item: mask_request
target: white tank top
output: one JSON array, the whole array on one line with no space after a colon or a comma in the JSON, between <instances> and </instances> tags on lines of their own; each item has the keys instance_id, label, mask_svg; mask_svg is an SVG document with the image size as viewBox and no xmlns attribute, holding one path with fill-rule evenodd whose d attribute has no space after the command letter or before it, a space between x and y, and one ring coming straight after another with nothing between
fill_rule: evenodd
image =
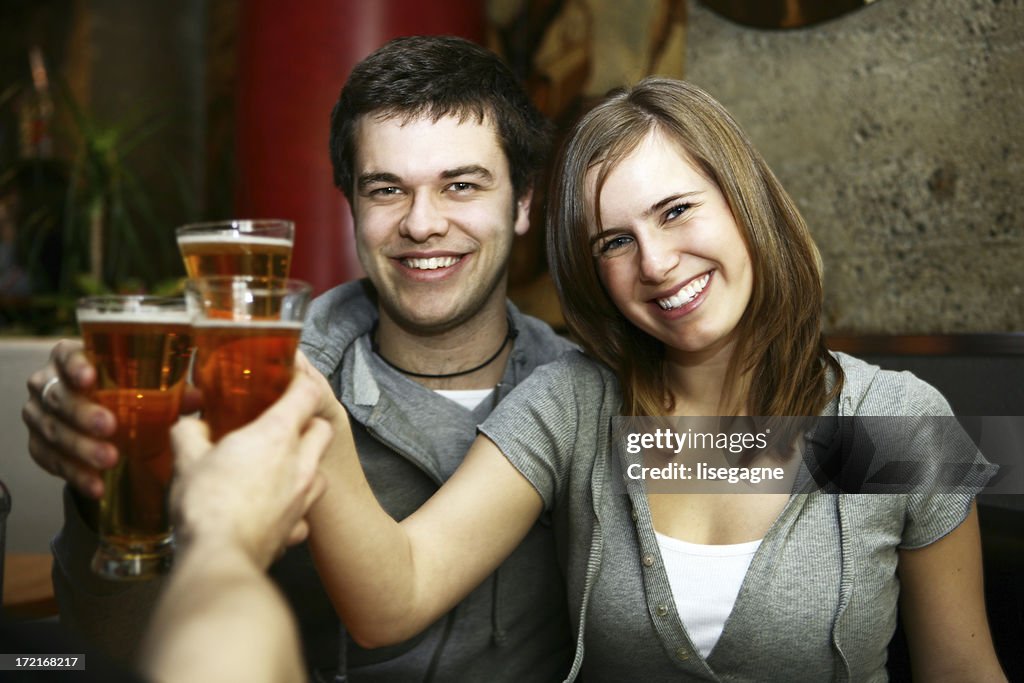
<instances>
[{"instance_id":1,"label":"white tank top","mask_svg":"<svg viewBox=\"0 0 1024 683\"><path fill-rule=\"evenodd\" d=\"M721 636L726 621L733 608L746 573L761 540L725 545L710 545L696 544L669 537L655 532L679 616L693 644L706 659Z\"/></svg>"}]
</instances>

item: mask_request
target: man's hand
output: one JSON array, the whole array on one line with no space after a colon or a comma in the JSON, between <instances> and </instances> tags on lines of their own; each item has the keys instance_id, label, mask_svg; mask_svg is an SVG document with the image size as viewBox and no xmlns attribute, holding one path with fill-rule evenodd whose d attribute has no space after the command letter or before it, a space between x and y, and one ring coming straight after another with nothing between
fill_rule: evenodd
<instances>
[{"instance_id":1,"label":"man's hand","mask_svg":"<svg viewBox=\"0 0 1024 683\"><path fill-rule=\"evenodd\" d=\"M62 478L88 498L100 498L103 493L102 470L112 467L117 461L117 449L107 440L113 435L116 427L114 413L87 398L89 392L96 387L96 371L86 357L81 342L62 339L53 349L48 364L31 375L27 383L29 398L22 411L22 418L29 430L29 452L38 465L50 473Z\"/></svg>"},{"instance_id":2,"label":"man's hand","mask_svg":"<svg viewBox=\"0 0 1024 683\"><path fill-rule=\"evenodd\" d=\"M171 496L176 538L180 546L201 545L208 550L239 548L260 568L266 568L286 544L303 541L309 530L302 516L324 490L324 481L317 473L318 463L333 434L328 422L314 416L321 404L320 388L303 373L297 373L284 395L253 423L229 434L216 444L211 444L206 424L194 418L183 418L172 430L172 441L176 458L176 475Z\"/></svg>"},{"instance_id":3,"label":"man's hand","mask_svg":"<svg viewBox=\"0 0 1024 683\"><path fill-rule=\"evenodd\" d=\"M91 400L89 395L96 387L96 371L85 355L83 344L77 340L61 340L53 349L48 363L30 376L27 382L29 398L22 410L22 418L29 431L29 452L38 465L55 476L63 478L77 491L88 498L99 499L103 494L102 470L115 466L118 456L117 449L109 440L116 431L116 418L111 411ZM182 413L198 410L200 398L198 390L187 386L182 401Z\"/></svg>"}]
</instances>

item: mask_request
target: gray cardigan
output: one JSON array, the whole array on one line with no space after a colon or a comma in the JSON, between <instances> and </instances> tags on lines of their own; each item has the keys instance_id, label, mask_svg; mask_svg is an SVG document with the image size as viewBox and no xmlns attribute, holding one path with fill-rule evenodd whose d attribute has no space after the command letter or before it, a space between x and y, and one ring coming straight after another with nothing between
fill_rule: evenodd
<instances>
[{"instance_id":1,"label":"gray cardigan","mask_svg":"<svg viewBox=\"0 0 1024 683\"><path fill-rule=\"evenodd\" d=\"M611 371L575 352L537 372L491 415L481 429L537 489L555 520L560 555L566 567L570 606L577 638L576 657L567 681L581 674L586 681L884 681L886 649L896 624L897 549L929 545L959 525L969 512L972 493L857 495L813 493L793 495L758 549L718 643L705 661L692 645L679 618L657 544L645 496L612 484L611 419L620 413L622 395ZM842 392L825 413L836 415L950 415L949 406L937 391L910 374L883 371L843 354L836 354L846 375Z\"/></svg>"}]
</instances>

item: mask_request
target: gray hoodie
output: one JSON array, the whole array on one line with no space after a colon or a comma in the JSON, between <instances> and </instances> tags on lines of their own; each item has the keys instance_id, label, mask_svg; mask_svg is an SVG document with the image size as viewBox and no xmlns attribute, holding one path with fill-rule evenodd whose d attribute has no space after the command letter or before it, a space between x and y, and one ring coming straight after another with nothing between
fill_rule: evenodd
<instances>
[{"instance_id":1,"label":"gray hoodie","mask_svg":"<svg viewBox=\"0 0 1024 683\"><path fill-rule=\"evenodd\" d=\"M622 397L617 379L608 368L580 354L570 353L539 371L495 411L481 429L537 489L556 521L560 552L565 555L568 591L577 641L575 662L566 681L691 681L715 683L750 681L886 681L886 649L896 624L898 550L927 546L955 529L967 516L976 491L994 471L979 457L973 484L949 493L926 488L905 494L794 493L759 545L718 643L706 659L696 650L678 615L643 487L633 487L626 496L616 484L610 422L620 414ZM950 416L950 408L939 392L911 374L885 371L844 354L835 354L846 377L839 397L823 411L823 416ZM937 433L926 433L908 442L928 451ZM882 442L881 451L905 454Z\"/></svg>"}]
</instances>

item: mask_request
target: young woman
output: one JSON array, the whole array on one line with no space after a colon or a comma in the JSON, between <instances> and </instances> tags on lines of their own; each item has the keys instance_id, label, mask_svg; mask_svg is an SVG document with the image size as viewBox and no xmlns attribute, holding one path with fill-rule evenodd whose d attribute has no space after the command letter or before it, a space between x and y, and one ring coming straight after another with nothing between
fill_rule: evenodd
<instances>
[{"instance_id":1,"label":"young woman","mask_svg":"<svg viewBox=\"0 0 1024 683\"><path fill-rule=\"evenodd\" d=\"M703 91L682 82L651 79L607 99L580 121L563 150L549 201L549 253L567 321L585 350L539 370L493 413L459 471L424 507L398 524L380 511L362 477L338 407L325 389L324 409L342 433L325 466L331 492L315 506L311 520L314 554L331 598L355 639L370 647L400 641L435 621L496 568L540 514L550 515L558 533L577 639L577 656L568 678L588 681L657 680L885 681L886 647L895 627L897 600L909 640L914 674L922 680L1004 680L992 648L983 605L978 527L972 494L655 494L616 486L611 420L618 415L761 416L950 415L949 406L934 389L906 373L887 372L824 348L820 332L821 272L817 251L796 208L730 115ZM775 463L798 468L800 458L791 455Z\"/></svg>"}]
</instances>

